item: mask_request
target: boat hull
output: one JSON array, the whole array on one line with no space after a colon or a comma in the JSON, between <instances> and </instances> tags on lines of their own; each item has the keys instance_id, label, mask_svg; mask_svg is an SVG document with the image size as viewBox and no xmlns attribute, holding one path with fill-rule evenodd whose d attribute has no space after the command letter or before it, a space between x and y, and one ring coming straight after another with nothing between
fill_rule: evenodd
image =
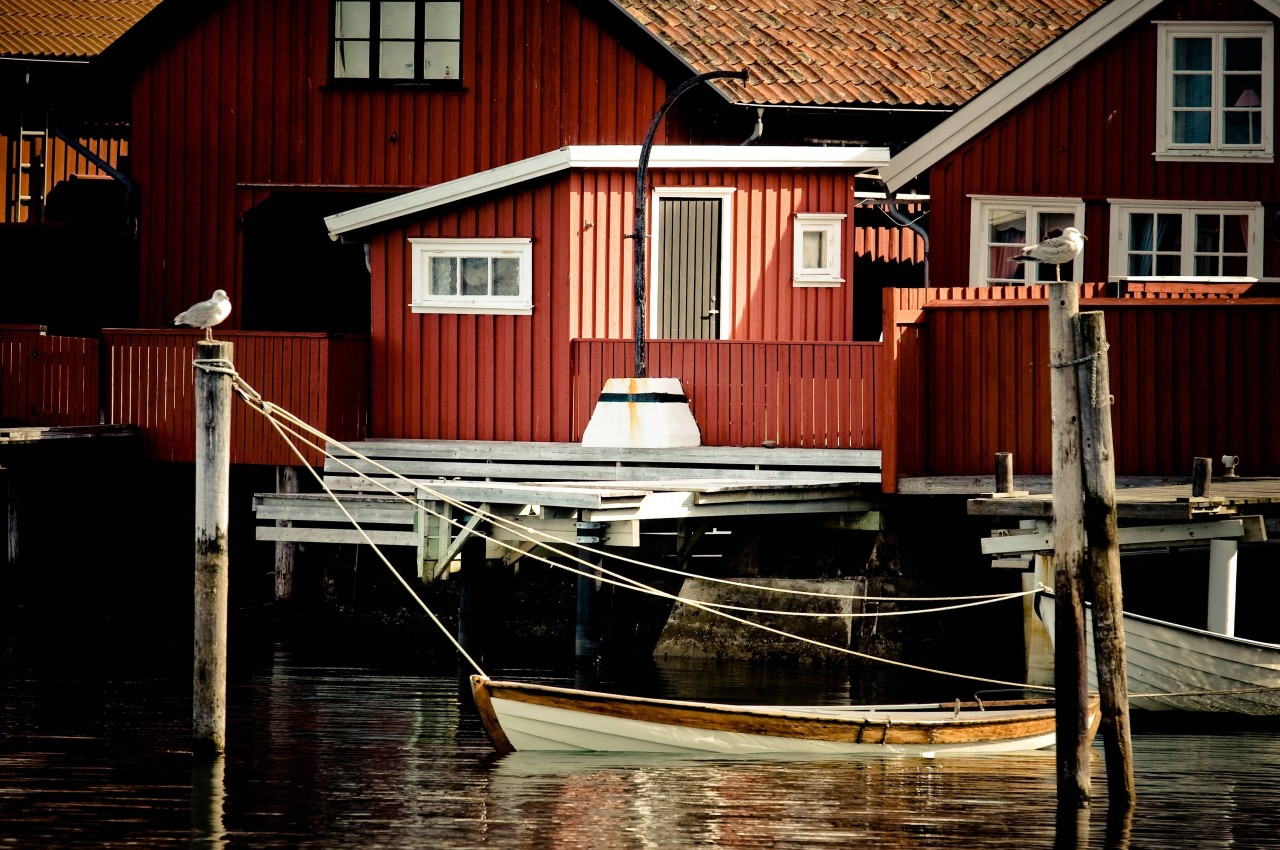
<instances>
[{"instance_id":1,"label":"boat hull","mask_svg":"<svg viewBox=\"0 0 1280 850\"><path fill-rule=\"evenodd\" d=\"M495 749L503 750L734 754L780 753L817 755L866 754L931 756L1029 751L1053 746L1055 736L1054 708L1049 700L964 704L958 709L950 705L854 707L754 707L640 698L513 682L498 682L474 675L471 683L479 712ZM1096 701L1091 705L1092 729L1096 730L1098 715Z\"/></svg>"},{"instance_id":2,"label":"boat hull","mask_svg":"<svg viewBox=\"0 0 1280 850\"><path fill-rule=\"evenodd\" d=\"M1127 685L1131 708L1155 711L1178 711L1268 715L1280 715L1280 646L1228 636L1128 613L1123 616L1126 648ZM1036 598L1036 611L1054 639L1054 597L1044 593ZM1091 616L1089 620L1088 671L1090 689L1097 690Z\"/></svg>"}]
</instances>

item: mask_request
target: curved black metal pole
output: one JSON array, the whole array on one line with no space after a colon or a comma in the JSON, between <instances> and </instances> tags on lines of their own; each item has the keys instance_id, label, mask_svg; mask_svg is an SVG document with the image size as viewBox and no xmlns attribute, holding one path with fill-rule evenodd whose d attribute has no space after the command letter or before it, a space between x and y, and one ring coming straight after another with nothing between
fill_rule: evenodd
<instances>
[{"instance_id":1,"label":"curved black metal pole","mask_svg":"<svg viewBox=\"0 0 1280 850\"><path fill-rule=\"evenodd\" d=\"M686 80L670 93L653 118L641 149L636 177L635 202L634 263L635 267L633 289L635 304L635 351L634 378L647 378L647 355L645 343L646 311L647 300L645 291L647 246L646 233L646 198L645 187L650 150L659 125L666 113L679 96L694 86L713 79L728 78L746 81L748 77L747 71L714 71L701 74Z\"/></svg>"}]
</instances>

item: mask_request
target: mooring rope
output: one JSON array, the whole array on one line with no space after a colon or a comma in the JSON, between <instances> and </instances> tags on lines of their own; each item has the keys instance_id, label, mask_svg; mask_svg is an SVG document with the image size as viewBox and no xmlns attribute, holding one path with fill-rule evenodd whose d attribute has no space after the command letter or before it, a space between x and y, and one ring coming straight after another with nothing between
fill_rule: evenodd
<instances>
[{"instance_id":1,"label":"mooring rope","mask_svg":"<svg viewBox=\"0 0 1280 850\"><path fill-rule=\"evenodd\" d=\"M556 548L546 541L552 541L632 564L675 573L683 577L712 582L715 578L671 569L584 546L541 530L527 527L517 522L453 498L427 487L421 487L425 492L470 514L476 514L524 539L566 559L577 562L596 574L590 574L571 569L565 565L531 553L474 529L470 532L516 553L580 575L682 602L689 602L687 598L671 594L607 569L572 552ZM1035 594L1035 590L966 597L941 597L925 598L866 596L831 594L813 594L836 599L870 602L904 602L967 600L957 604L898 611L869 611L836 613L757 608L705 601L701 605L748 613L798 617L872 618L937 613L1018 599ZM294 436L309 446L341 464L355 474L416 509L462 530L464 523L429 507L356 469L321 446L294 431ZM720 579L724 583L743 588L800 594L805 592ZM398 476L413 487L418 483Z\"/></svg>"},{"instance_id":2,"label":"mooring rope","mask_svg":"<svg viewBox=\"0 0 1280 850\"><path fill-rule=\"evenodd\" d=\"M411 479L368 457L327 435L280 407L264 402L273 410L315 437L335 446L413 489L470 514L480 514L484 519L522 536L531 542L552 541L611 558L616 561L679 576L777 594L859 601L894 602L944 602L978 600L997 602L1028 595L1035 591L1011 593L929 597L874 596L801 590L773 587L684 571L593 548L542 530L531 528L450 496L419 480ZM360 470L326 448L295 433L309 446L386 493L456 526L461 527L459 523L431 509ZM922 609L919 613L929 613L934 609Z\"/></svg>"},{"instance_id":3,"label":"mooring rope","mask_svg":"<svg viewBox=\"0 0 1280 850\"><path fill-rule=\"evenodd\" d=\"M377 545L323 479L307 461L286 430L275 418L280 416L329 444L336 445L358 457L449 504L454 504L467 510L478 511L473 507L405 478L362 456L299 419L287 410L265 400L257 391L235 372L233 365L224 360L200 361L198 367L231 375L238 393L249 406L265 416L275 430L316 480L324 491L358 531L382 562L452 644L479 675L486 675L477 663L392 565ZM662 591L616 573L609 573L612 579L609 583L629 589L655 594L756 629L842 654L919 672L990 684L1014 687L1019 689L1048 691L1052 688L937 669L881 657L834 645L739 617L715 606ZM544 548L589 566L590 572L575 569L539 556L530 556L553 567L593 579L604 580L602 573L607 572L602 567L540 543ZM810 592L801 595L825 596L846 599L858 599L878 601L900 601L889 597L856 597L847 595ZM528 553L506 542L478 532L473 529L472 533L514 552ZM342 463L326 449L321 447L294 431L294 437ZM343 463L348 468L397 496L403 496L379 482ZM1020 594L982 597L993 602L1024 595ZM443 515L430 512L460 529L464 524ZM735 582L727 583L769 591L778 589ZM616 559L643 566L655 566L625 558ZM493 516L490 518L506 522L504 518ZM615 557L611 552L599 554ZM415 506L420 505L416 500L412 500Z\"/></svg>"}]
</instances>

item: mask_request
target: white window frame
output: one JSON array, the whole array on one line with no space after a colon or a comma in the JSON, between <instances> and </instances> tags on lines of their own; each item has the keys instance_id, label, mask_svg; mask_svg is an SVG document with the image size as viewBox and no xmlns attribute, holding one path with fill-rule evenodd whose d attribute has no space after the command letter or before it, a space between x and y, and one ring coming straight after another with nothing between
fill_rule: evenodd
<instances>
[{"instance_id":1,"label":"white window frame","mask_svg":"<svg viewBox=\"0 0 1280 850\"><path fill-rule=\"evenodd\" d=\"M1071 214L1077 228L1083 230L1085 206L1082 198L971 195L970 285L975 287L1034 284L1043 283L1034 279L1034 266L1039 264L1026 263L1025 279L1018 281L1003 279L992 282L988 236L989 213L994 209L1022 211L1031 227L1043 214ZM1076 258L1072 263L1072 282L1083 283L1083 258ZM1039 240L1035 233L1028 232L1027 238L1032 245Z\"/></svg>"},{"instance_id":2,"label":"white window frame","mask_svg":"<svg viewBox=\"0 0 1280 850\"><path fill-rule=\"evenodd\" d=\"M1219 161L1274 161L1274 28L1270 22L1203 22L1158 22L1157 72L1156 149L1154 156L1157 161L1194 161L1209 158ZM1224 70L1221 66L1221 43L1225 37L1255 36L1262 39L1261 142L1255 145L1228 145L1221 139L1224 108ZM1197 145L1175 144L1173 140L1173 72L1175 38L1209 37L1214 41L1212 74L1213 82L1210 143Z\"/></svg>"},{"instance_id":3,"label":"white window frame","mask_svg":"<svg viewBox=\"0 0 1280 850\"><path fill-rule=\"evenodd\" d=\"M793 285L799 287L839 287L846 281L843 276L842 231L846 215L833 213L795 213L793 233ZM803 245L805 234L818 233L823 239L827 261L823 266L810 268L804 266Z\"/></svg>"},{"instance_id":4,"label":"white window frame","mask_svg":"<svg viewBox=\"0 0 1280 850\"><path fill-rule=\"evenodd\" d=\"M453 239L446 238L410 238L412 277L412 300L409 306L414 313L496 314L503 315L527 315L532 313L532 239L526 238ZM514 296L495 296L433 295L430 291L430 260L437 257L468 258L517 258L519 262L519 294Z\"/></svg>"},{"instance_id":5,"label":"white window frame","mask_svg":"<svg viewBox=\"0 0 1280 850\"><path fill-rule=\"evenodd\" d=\"M1109 260L1109 280L1158 281L1240 282L1251 282L1262 278L1264 209L1261 203L1243 202L1204 202L1182 201L1176 202L1124 199L1109 199L1110 209ZM1197 276L1193 274L1181 274L1174 276L1137 276L1128 274L1129 215L1133 213L1176 214L1182 215L1182 267L1194 269L1195 246L1194 229L1195 214L1248 215L1247 276Z\"/></svg>"}]
</instances>

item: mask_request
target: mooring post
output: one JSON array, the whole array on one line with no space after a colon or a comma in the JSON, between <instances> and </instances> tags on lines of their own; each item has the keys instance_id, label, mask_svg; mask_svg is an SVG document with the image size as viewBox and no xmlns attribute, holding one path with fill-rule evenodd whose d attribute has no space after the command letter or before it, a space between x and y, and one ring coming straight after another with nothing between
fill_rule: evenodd
<instances>
[{"instance_id":1,"label":"mooring post","mask_svg":"<svg viewBox=\"0 0 1280 850\"><path fill-rule=\"evenodd\" d=\"M1009 452L995 452L995 485L994 492L998 494L1009 494L1014 492L1013 455Z\"/></svg>"},{"instance_id":2,"label":"mooring post","mask_svg":"<svg viewBox=\"0 0 1280 850\"><path fill-rule=\"evenodd\" d=\"M1093 608L1093 631L1110 803L1114 805L1135 800L1135 790L1128 703L1126 658L1120 562L1118 546L1113 437L1105 323L1102 312L1079 313L1076 324L1075 345L1079 365L1077 386L1080 404L1082 461L1084 477L1084 525L1088 546Z\"/></svg>"},{"instance_id":3,"label":"mooring post","mask_svg":"<svg viewBox=\"0 0 1280 850\"><path fill-rule=\"evenodd\" d=\"M1207 496L1212 473L1212 459L1207 457L1194 457L1193 462L1192 487L1192 496L1197 498Z\"/></svg>"},{"instance_id":4,"label":"mooring post","mask_svg":"<svg viewBox=\"0 0 1280 850\"><path fill-rule=\"evenodd\" d=\"M216 756L225 752L227 646L228 552L231 399L233 387L231 369L233 346L230 342L198 341L195 368L195 480L196 500L195 533L195 610L193 692L193 751L202 757Z\"/></svg>"},{"instance_id":5,"label":"mooring post","mask_svg":"<svg viewBox=\"0 0 1280 850\"><path fill-rule=\"evenodd\" d=\"M1055 636L1055 677L1057 765L1060 802L1086 807L1090 801L1089 734L1085 628L1082 571L1085 550L1078 401L1074 362L1076 357L1073 333L1074 318L1079 312L1079 291L1074 283L1052 283L1048 285L1049 345L1053 471L1053 520L1056 610Z\"/></svg>"}]
</instances>

